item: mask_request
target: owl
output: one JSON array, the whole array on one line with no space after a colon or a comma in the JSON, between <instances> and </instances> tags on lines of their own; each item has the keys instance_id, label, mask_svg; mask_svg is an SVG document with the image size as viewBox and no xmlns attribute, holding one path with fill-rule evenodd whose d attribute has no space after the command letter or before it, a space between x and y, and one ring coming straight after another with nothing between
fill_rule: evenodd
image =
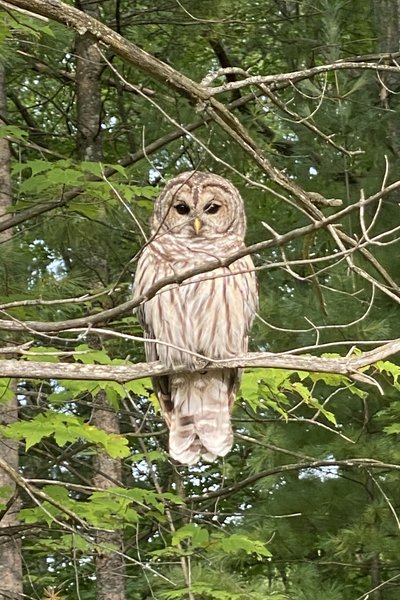
<instances>
[{"instance_id":1,"label":"owl","mask_svg":"<svg viewBox=\"0 0 400 600\"><path fill-rule=\"evenodd\" d=\"M226 267L222 267L190 277L180 284L167 285L138 308L138 317L148 341L145 345L147 361L159 360L172 369L177 365L187 366L187 372L154 378L153 384L169 429L169 455L180 463L191 465L201 459L210 462L228 453L233 443L230 415L240 380L240 372L237 368L208 369L204 360L200 362L199 355L212 359L226 359L245 353L248 346L248 333L256 311L258 294L253 262L250 256L245 256ZM140 256L135 277L134 289L136 297L144 294L156 282L166 277L177 275L192 268L205 267L216 259L223 259L244 248L246 222L243 201L237 189L225 179L215 174L194 171L183 173L169 181L155 203L152 225L152 237Z\"/></svg>"}]
</instances>

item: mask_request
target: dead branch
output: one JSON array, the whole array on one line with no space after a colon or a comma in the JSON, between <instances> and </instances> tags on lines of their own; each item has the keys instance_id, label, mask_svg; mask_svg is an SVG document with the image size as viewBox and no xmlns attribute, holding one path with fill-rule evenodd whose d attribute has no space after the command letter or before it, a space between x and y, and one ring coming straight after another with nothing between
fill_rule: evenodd
<instances>
[{"instance_id":1,"label":"dead branch","mask_svg":"<svg viewBox=\"0 0 400 600\"><path fill-rule=\"evenodd\" d=\"M282 73L265 76L251 76L238 81L228 82L218 86L208 88L210 95L215 95L229 91L236 90L253 85L268 85L272 83L285 82L295 83L308 78L314 77L319 74L340 70L358 69L363 70L384 71L400 73L400 68L396 65L387 65L382 63L354 61L340 61L329 64L319 65L308 69L287 73Z\"/></svg>"}]
</instances>

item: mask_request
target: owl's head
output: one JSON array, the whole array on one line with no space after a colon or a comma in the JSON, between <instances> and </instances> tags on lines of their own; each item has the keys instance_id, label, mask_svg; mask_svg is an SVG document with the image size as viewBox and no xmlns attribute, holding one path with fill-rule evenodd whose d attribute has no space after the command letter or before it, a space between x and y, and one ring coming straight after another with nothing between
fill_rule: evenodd
<instances>
[{"instance_id":1,"label":"owl's head","mask_svg":"<svg viewBox=\"0 0 400 600\"><path fill-rule=\"evenodd\" d=\"M246 224L243 201L238 191L229 181L215 174L194 171L183 173L169 181L155 203L152 227L152 235L160 235L168 232L179 237L190 238L197 237L211 238L231 234L244 238Z\"/></svg>"}]
</instances>

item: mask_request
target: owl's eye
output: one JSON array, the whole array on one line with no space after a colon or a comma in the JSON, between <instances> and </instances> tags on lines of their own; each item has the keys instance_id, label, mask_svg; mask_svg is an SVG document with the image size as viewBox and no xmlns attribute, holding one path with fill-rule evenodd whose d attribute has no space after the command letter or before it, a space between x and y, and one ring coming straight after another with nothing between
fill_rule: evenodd
<instances>
[{"instance_id":1,"label":"owl's eye","mask_svg":"<svg viewBox=\"0 0 400 600\"><path fill-rule=\"evenodd\" d=\"M215 214L219 211L220 207L221 206L215 203L210 203L206 205L204 209L204 212L208 214Z\"/></svg>"},{"instance_id":2,"label":"owl's eye","mask_svg":"<svg viewBox=\"0 0 400 600\"><path fill-rule=\"evenodd\" d=\"M177 212L181 215L185 215L189 213L190 211L190 207L186 204L184 203L180 203L174 206L174 207Z\"/></svg>"}]
</instances>

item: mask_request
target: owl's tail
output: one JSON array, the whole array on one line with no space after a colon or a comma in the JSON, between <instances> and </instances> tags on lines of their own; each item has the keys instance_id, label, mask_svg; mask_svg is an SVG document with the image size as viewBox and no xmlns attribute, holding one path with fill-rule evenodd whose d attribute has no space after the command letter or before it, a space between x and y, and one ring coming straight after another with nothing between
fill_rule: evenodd
<instances>
[{"instance_id":1,"label":"owl's tail","mask_svg":"<svg viewBox=\"0 0 400 600\"><path fill-rule=\"evenodd\" d=\"M233 370L224 369L220 371L211 371L204 373L194 373L171 377L171 399L174 407L170 415L170 426L169 449L171 457L184 464L191 465L196 463L200 458L210 463L218 456L225 456L232 447L233 435L230 420L230 415L235 393L233 382L235 378Z\"/></svg>"}]
</instances>

